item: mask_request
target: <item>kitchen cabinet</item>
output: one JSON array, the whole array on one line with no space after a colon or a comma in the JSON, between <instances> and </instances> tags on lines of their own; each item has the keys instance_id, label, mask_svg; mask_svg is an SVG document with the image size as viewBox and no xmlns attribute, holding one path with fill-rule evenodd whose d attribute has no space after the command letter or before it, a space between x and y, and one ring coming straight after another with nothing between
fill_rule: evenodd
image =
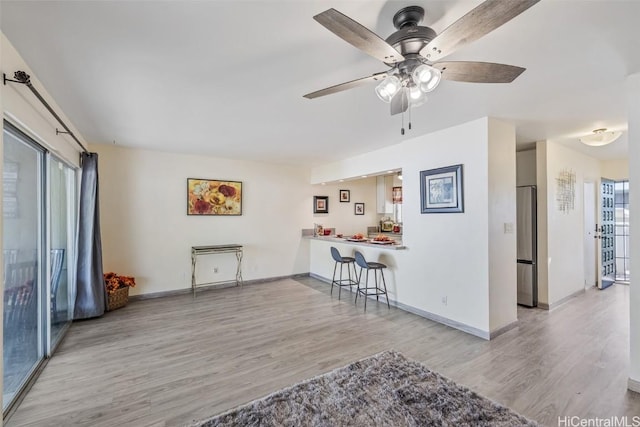
<instances>
[{"instance_id":1,"label":"kitchen cabinet","mask_svg":"<svg viewBox=\"0 0 640 427\"><path fill-rule=\"evenodd\" d=\"M376 179L376 196L377 194L376 212L379 214L392 214L393 212L392 194L393 180L393 176L378 176Z\"/></svg>"}]
</instances>

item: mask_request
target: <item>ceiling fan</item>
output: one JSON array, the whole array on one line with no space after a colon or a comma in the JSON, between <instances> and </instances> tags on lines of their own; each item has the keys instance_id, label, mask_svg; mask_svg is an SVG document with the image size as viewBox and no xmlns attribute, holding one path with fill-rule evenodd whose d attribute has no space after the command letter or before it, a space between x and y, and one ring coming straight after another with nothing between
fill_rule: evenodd
<instances>
[{"instance_id":1,"label":"ceiling fan","mask_svg":"<svg viewBox=\"0 0 640 427\"><path fill-rule=\"evenodd\" d=\"M486 0L439 34L427 26L419 26L424 16L424 8L417 6L409 6L398 11L393 18L393 23L397 31L384 40L362 25L334 9L329 9L315 16L316 21L350 44L389 66L389 70L306 94L305 98L311 99L347 90L374 81L380 81L375 90L380 99L390 104L392 115L403 113L411 106L418 106L426 101L426 94L437 87L441 79L464 82L483 83L510 83L526 69L521 67L487 62L441 61L446 56L489 33L536 4L540 0Z\"/></svg>"}]
</instances>

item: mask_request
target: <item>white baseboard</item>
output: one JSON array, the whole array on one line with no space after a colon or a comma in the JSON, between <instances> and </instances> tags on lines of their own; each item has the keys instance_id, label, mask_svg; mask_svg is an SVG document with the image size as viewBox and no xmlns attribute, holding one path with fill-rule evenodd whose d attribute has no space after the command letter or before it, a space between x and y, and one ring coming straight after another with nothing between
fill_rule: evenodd
<instances>
[{"instance_id":1,"label":"white baseboard","mask_svg":"<svg viewBox=\"0 0 640 427\"><path fill-rule=\"evenodd\" d=\"M515 321L495 330L491 332L490 333L490 340L495 338L500 335L501 335L518 326L518 320Z\"/></svg>"},{"instance_id":2,"label":"white baseboard","mask_svg":"<svg viewBox=\"0 0 640 427\"><path fill-rule=\"evenodd\" d=\"M132 301L158 298L193 293L192 287L179 289L134 295L129 295L129 300ZM272 282L290 278L294 279L297 277L308 277L310 273L302 273L290 275L250 280L244 280L242 286L255 284ZM196 291L198 292L215 289L219 289L238 286L234 281L223 283L198 286Z\"/></svg>"},{"instance_id":3,"label":"white baseboard","mask_svg":"<svg viewBox=\"0 0 640 427\"><path fill-rule=\"evenodd\" d=\"M628 381L628 389L634 392L639 393L640 393L640 382L639 380L635 380L631 378L629 378Z\"/></svg>"},{"instance_id":4,"label":"white baseboard","mask_svg":"<svg viewBox=\"0 0 640 427\"><path fill-rule=\"evenodd\" d=\"M462 331L486 340L491 340L491 335L488 331L484 331L480 329L434 314L427 311L410 306L405 304L390 300L390 303L395 306L406 311L428 319Z\"/></svg>"},{"instance_id":5,"label":"white baseboard","mask_svg":"<svg viewBox=\"0 0 640 427\"><path fill-rule=\"evenodd\" d=\"M474 327L447 318L403 303L400 303L392 299L389 299L389 304L408 312L433 321L462 331L486 340L490 340L493 336L488 331L484 331ZM310 276L316 279L330 284L332 280L310 272ZM502 328L495 332L498 332L496 336L507 331ZM515 326L515 325L507 325L508 330Z\"/></svg>"},{"instance_id":6,"label":"white baseboard","mask_svg":"<svg viewBox=\"0 0 640 427\"><path fill-rule=\"evenodd\" d=\"M544 309L547 310L553 310L557 308L559 306L580 295L584 294L586 291L585 289L581 289L555 302L550 304L542 303L538 303L538 308Z\"/></svg>"}]
</instances>

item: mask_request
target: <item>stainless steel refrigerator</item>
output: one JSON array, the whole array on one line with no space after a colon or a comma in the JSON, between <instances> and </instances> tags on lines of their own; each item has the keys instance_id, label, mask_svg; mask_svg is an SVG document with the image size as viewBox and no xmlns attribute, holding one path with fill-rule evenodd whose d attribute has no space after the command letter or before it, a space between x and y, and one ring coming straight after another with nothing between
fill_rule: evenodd
<instances>
[{"instance_id":1,"label":"stainless steel refrigerator","mask_svg":"<svg viewBox=\"0 0 640 427\"><path fill-rule=\"evenodd\" d=\"M536 186L521 186L517 188L517 303L529 307L536 307L538 303L537 274L537 200Z\"/></svg>"}]
</instances>

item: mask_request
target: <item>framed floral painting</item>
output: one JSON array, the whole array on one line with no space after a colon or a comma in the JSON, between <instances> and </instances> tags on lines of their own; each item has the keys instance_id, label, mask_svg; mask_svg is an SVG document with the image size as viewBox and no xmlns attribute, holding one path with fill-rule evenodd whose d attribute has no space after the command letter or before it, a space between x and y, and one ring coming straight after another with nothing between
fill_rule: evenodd
<instances>
[{"instance_id":1,"label":"framed floral painting","mask_svg":"<svg viewBox=\"0 0 640 427\"><path fill-rule=\"evenodd\" d=\"M236 181L226 181L203 179L187 178L187 215L216 215L235 216L242 215L242 182Z\"/></svg>"}]
</instances>

